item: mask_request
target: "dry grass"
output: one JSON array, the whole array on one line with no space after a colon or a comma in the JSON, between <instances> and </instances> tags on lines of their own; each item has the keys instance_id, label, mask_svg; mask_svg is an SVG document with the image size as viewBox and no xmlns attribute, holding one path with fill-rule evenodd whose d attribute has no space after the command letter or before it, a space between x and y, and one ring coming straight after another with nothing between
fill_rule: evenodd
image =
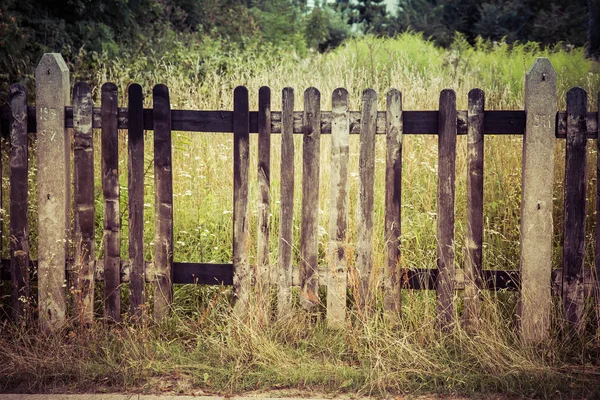
<instances>
[{"instance_id":1,"label":"dry grass","mask_svg":"<svg viewBox=\"0 0 600 400\"><path fill-rule=\"evenodd\" d=\"M450 394L496 393L541 398L598 397L600 337L576 335L563 329L557 312L551 340L536 347L525 346L518 337L515 293L502 292L485 294L480 330L470 335L458 325L446 336L435 327L435 298L432 292L404 291L402 319L352 313L346 328L334 332L325 326L322 314L308 315L298 310L283 320L271 321L251 311L243 322L232 317L230 288L187 286L176 287L173 316L161 325L96 325L81 331L74 323L67 329L47 337L27 328L3 325L0 336L0 383L5 391L87 390L90 385L98 390L161 391L157 379L182 383L183 392L237 393L248 390L285 388L316 389L329 393L350 392L383 397L398 393L432 392ZM173 109L231 109L233 87L246 84L251 92L251 109L256 109L259 86L271 86L274 110L280 109L278 93L287 85L296 88L296 104L301 106L303 89L315 85L322 93L322 110L331 109L330 95L337 86L349 89L352 110L359 109L361 91L370 86L379 92L379 110L384 109L385 91L394 86L403 92L404 110L436 109L440 90L450 87L456 91L458 109L466 109L467 92L476 86L485 90L487 109L523 109L523 76L537 55L549 56L558 72L559 107L563 109L567 88L581 84L590 94L590 110L596 110L600 78L598 66L584 60L581 49L571 52L542 50L531 45L493 47L481 42L476 49L458 40L450 51L438 49L413 34L391 39L366 38L350 42L333 52L300 60L273 51L268 57L254 52L221 54L184 67L172 61L173 54L155 54L149 71L140 60L119 60L103 64L93 83L96 93L105 81L115 81L123 94L129 82L140 82L150 97L152 85L162 83L169 85ZM174 133L174 175L175 261L231 262L232 165L232 135ZM516 137L485 137L484 268L517 269L519 260L519 218L522 138ZM437 138L414 135L403 140L402 263L407 268L435 267L435 223L437 176ZM455 261L461 267L465 220L466 140L458 138ZM275 137L272 148L271 261L275 264L277 252L280 141ZM154 220L151 133L146 134L146 228L147 260L152 258ZM563 143L557 143L554 267L561 266ZM358 137L350 138L350 198L349 255L353 255L357 187ZM375 236L373 242L375 269L380 272L384 262L383 215L384 189L375 191ZM596 180L596 146L589 145L588 237L593 238ZM329 209L329 137L322 138L320 210ZM377 137L375 188L383 188L385 154L383 137ZM320 255L326 254L328 213L322 210L318 219L322 234L319 239ZM126 144L121 145L122 210L126 210ZM101 226L102 202L99 175L97 179L97 227ZM301 168L297 167L295 210L300 211ZM257 199L256 168L251 167L250 199ZM122 257L127 258L126 214L123 214ZM257 205L251 201L251 236L255 236ZM588 239L586 268L593 264L593 241ZM299 249L299 214L295 215L295 250ZM256 165L256 137L251 138L251 165ZM301 137L296 138L296 166L301 164ZM35 250L35 222L32 218L32 246ZM461 298L457 292L457 319L461 311ZM194 59L193 48L185 59ZM126 290L122 309L127 309Z\"/></svg>"},{"instance_id":2,"label":"dry grass","mask_svg":"<svg viewBox=\"0 0 600 400\"><path fill-rule=\"evenodd\" d=\"M380 397L396 394L429 392L466 395L492 393L539 398L570 398L581 395L589 399L598 397L598 357L600 353L598 338L588 338L587 342L566 332L557 332L551 340L537 347L521 344L511 316L514 297L506 294L484 300L481 326L477 333L469 335L458 324L450 334L441 334L435 325L434 298L427 293L407 292L405 299L403 319L384 319L380 316L361 318L353 313L346 327L340 330L329 330L322 320L322 315L309 315L301 311L272 322L258 317L260 311L252 308L244 320L235 319L227 302L228 290L188 287L180 296L192 298L201 294L205 301L175 309L173 318L158 326L133 326L126 323L116 326L96 325L83 331L74 327L48 336L12 326L4 326L0 338L0 383L3 391L108 391L155 392L171 390L187 393L207 393L234 394L251 390L287 389L316 390L331 394L349 392Z\"/></svg>"}]
</instances>

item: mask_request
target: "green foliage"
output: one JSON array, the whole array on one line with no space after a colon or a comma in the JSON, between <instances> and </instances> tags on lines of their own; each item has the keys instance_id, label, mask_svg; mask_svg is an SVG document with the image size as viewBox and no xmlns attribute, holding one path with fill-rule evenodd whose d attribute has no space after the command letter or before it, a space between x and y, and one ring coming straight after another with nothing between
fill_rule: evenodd
<instances>
[{"instance_id":1,"label":"green foliage","mask_svg":"<svg viewBox=\"0 0 600 400\"><path fill-rule=\"evenodd\" d=\"M479 8L479 18L474 27L473 32L485 38L497 41L503 39L511 43L523 37L526 33L527 21L532 18L531 11L520 1L510 1L506 2L483 3Z\"/></svg>"},{"instance_id":2,"label":"green foliage","mask_svg":"<svg viewBox=\"0 0 600 400\"><path fill-rule=\"evenodd\" d=\"M504 40L509 43L535 41L547 46L561 41L581 47L586 43L585 29L588 16L586 0L562 0L544 1L530 0L524 1L510 0L506 1L496 0L481 1L471 0L399 0L394 28L397 33L409 30L420 32L440 45L447 46L451 44L454 32L460 32L473 44L477 36L496 41ZM590 34L595 31L590 27Z\"/></svg>"},{"instance_id":3,"label":"green foliage","mask_svg":"<svg viewBox=\"0 0 600 400\"><path fill-rule=\"evenodd\" d=\"M364 32L367 33L381 34L389 32L389 28L390 19L388 18L386 6L383 0L359 0L358 2L350 7L354 10L354 17L352 22L359 24Z\"/></svg>"},{"instance_id":4,"label":"green foliage","mask_svg":"<svg viewBox=\"0 0 600 400\"><path fill-rule=\"evenodd\" d=\"M344 40L350 36L349 27L343 13L339 12L332 8L324 4L313 8L306 18L305 35L308 47L321 52L338 47Z\"/></svg>"},{"instance_id":5,"label":"green foliage","mask_svg":"<svg viewBox=\"0 0 600 400\"><path fill-rule=\"evenodd\" d=\"M250 9L250 13L260 28L261 35L263 40L274 45L295 50L301 54L306 54L306 41L304 37L302 18L302 10L295 4L288 0L274 0L272 1L266 1L259 7L255 6Z\"/></svg>"},{"instance_id":6,"label":"green foliage","mask_svg":"<svg viewBox=\"0 0 600 400\"><path fill-rule=\"evenodd\" d=\"M246 48L267 51L273 48L284 49L302 57L307 55L309 50L323 52L336 48L357 31L379 35L393 35L408 31L416 31L446 47L452 44L455 32L459 32L473 45L477 37L509 43L535 41L548 46L562 41L579 47L589 42L588 53L591 57L600 53L600 0L528 0L524 1L476 0L398 0L397 15L389 15L384 0L337 0L334 4L316 0L310 8L304 0L4 0L0 9L0 100L4 101L9 83L22 82L31 87L33 67L44 52L60 52L81 76L91 76L99 58L144 57L182 36L194 46L199 43L221 42L218 47L225 50ZM589 26L587 37L582 26Z\"/></svg>"},{"instance_id":7,"label":"green foliage","mask_svg":"<svg viewBox=\"0 0 600 400\"><path fill-rule=\"evenodd\" d=\"M447 45L451 43L451 37L453 32L444 25L444 17L445 7L440 4L435 4L428 0L400 0L396 20L395 29L400 32L404 32L410 30L423 33L426 38L434 38L438 44Z\"/></svg>"}]
</instances>

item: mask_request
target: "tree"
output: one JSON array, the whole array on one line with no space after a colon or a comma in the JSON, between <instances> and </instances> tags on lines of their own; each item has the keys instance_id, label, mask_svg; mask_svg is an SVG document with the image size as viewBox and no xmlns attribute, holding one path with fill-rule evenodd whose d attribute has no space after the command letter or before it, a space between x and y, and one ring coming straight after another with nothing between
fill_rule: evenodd
<instances>
[{"instance_id":1,"label":"tree","mask_svg":"<svg viewBox=\"0 0 600 400\"><path fill-rule=\"evenodd\" d=\"M386 5L383 0L359 0L356 4L349 6L355 11L353 20L349 22L361 25L363 32L367 33L384 34L389 33L390 25L391 21L387 13Z\"/></svg>"},{"instance_id":2,"label":"tree","mask_svg":"<svg viewBox=\"0 0 600 400\"><path fill-rule=\"evenodd\" d=\"M303 10L300 3L292 0L271 0L269 1L256 1L254 6L249 10L260 31L261 35L263 41L279 46L286 46L294 49L302 53L306 50L306 43L303 34Z\"/></svg>"},{"instance_id":3,"label":"tree","mask_svg":"<svg viewBox=\"0 0 600 400\"><path fill-rule=\"evenodd\" d=\"M435 0L399 0L395 26L396 31L403 32L410 30L423 33L425 37L434 39L436 43L445 46L451 43L454 31L450 30L444 23L444 4L440 4Z\"/></svg>"},{"instance_id":4,"label":"tree","mask_svg":"<svg viewBox=\"0 0 600 400\"><path fill-rule=\"evenodd\" d=\"M587 0L588 10L588 19L587 42L586 52L587 56L598 61L600 60L600 1L596 0Z\"/></svg>"},{"instance_id":5,"label":"tree","mask_svg":"<svg viewBox=\"0 0 600 400\"><path fill-rule=\"evenodd\" d=\"M348 23L343 16L344 14L332 8L326 4L322 4L313 8L306 18L305 35L308 47L321 52L337 47L350 35Z\"/></svg>"},{"instance_id":6,"label":"tree","mask_svg":"<svg viewBox=\"0 0 600 400\"><path fill-rule=\"evenodd\" d=\"M481 36L484 38L499 41L503 39L510 43L519 40L527 39L529 25L528 23L532 16L532 12L521 1L503 1L499 2L483 3L479 8L479 17L474 26L473 32L475 36Z\"/></svg>"}]
</instances>

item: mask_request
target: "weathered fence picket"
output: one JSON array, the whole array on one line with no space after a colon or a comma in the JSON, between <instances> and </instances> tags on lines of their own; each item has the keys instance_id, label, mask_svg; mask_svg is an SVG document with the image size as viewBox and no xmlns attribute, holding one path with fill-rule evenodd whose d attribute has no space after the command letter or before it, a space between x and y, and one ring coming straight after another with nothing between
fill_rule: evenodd
<instances>
[{"instance_id":1,"label":"weathered fence picket","mask_svg":"<svg viewBox=\"0 0 600 400\"><path fill-rule=\"evenodd\" d=\"M40 326L43 330L48 331L62 328L66 322L67 315L66 296L66 264L68 252L71 202L70 156L71 142L69 133L66 128L65 107L70 104L70 93L69 71L60 54L44 54L36 70L36 106L35 111L37 135L37 179L38 233L38 302Z\"/></svg>"},{"instance_id":2,"label":"weathered fence picket","mask_svg":"<svg viewBox=\"0 0 600 400\"><path fill-rule=\"evenodd\" d=\"M11 110L10 127L10 141L11 145L10 154L10 230L11 288L11 306L13 319L18 322L24 314L24 308L30 296L29 289L29 232L27 212L28 208L28 165L27 122L26 116L27 112L27 92L24 86L20 84L13 84L10 88L10 106Z\"/></svg>"},{"instance_id":3,"label":"weathered fence picket","mask_svg":"<svg viewBox=\"0 0 600 400\"><path fill-rule=\"evenodd\" d=\"M143 117L143 96L142 87L137 84L133 84L128 87L128 117L129 121L128 130L128 206L129 218L128 222L129 236L129 258L131 267L130 278L130 315L137 320L142 317L144 312L145 294L144 235L144 221L143 217L144 201L144 140Z\"/></svg>"},{"instance_id":4,"label":"weathered fence picket","mask_svg":"<svg viewBox=\"0 0 600 400\"><path fill-rule=\"evenodd\" d=\"M260 87L258 98L259 96L258 109L259 107L258 120L258 185L259 189L258 208L257 259L257 272L256 276L257 292L260 298L259 301L264 308L268 303L268 296L269 292L271 271L270 262L269 240L270 234L269 228L270 218L270 157L271 143L271 95L269 87Z\"/></svg>"},{"instance_id":5,"label":"weathered fence picket","mask_svg":"<svg viewBox=\"0 0 600 400\"><path fill-rule=\"evenodd\" d=\"M349 119L348 114L349 106L348 102L349 98L348 92L342 88L333 90L332 99L332 116L330 195L328 261L330 265L328 273L327 286L327 324L333 328L341 328L345 325L346 313L347 289L347 258L348 196L348 171L349 149Z\"/></svg>"},{"instance_id":6,"label":"weathered fence picket","mask_svg":"<svg viewBox=\"0 0 600 400\"><path fill-rule=\"evenodd\" d=\"M373 242L374 184L375 148L375 141L377 110L377 93L371 89L366 89L362 95L362 106L361 129L359 147L359 180L357 214L356 272L357 298L357 305L363 313L371 306L370 286L373 276L373 254L372 250Z\"/></svg>"},{"instance_id":7,"label":"weathered fence picket","mask_svg":"<svg viewBox=\"0 0 600 400\"><path fill-rule=\"evenodd\" d=\"M278 294L277 298L278 314L280 318L288 314L291 309L292 267L293 233L294 183L294 150L293 127L294 99L294 89L285 87L282 92L282 114L280 180L280 207L278 269Z\"/></svg>"},{"instance_id":8,"label":"weathered fence picket","mask_svg":"<svg viewBox=\"0 0 600 400\"><path fill-rule=\"evenodd\" d=\"M479 89L474 89L469 92L468 102L467 171L467 178L466 182L467 198L466 210L467 214L465 245L465 263L464 267L465 281L464 306L463 319L466 329L475 329L479 319L480 299L480 292L482 288L483 219L483 195L484 173L484 120L485 98L484 92Z\"/></svg>"},{"instance_id":9,"label":"weathered fence picket","mask_svg":"<svg viewBox=\"0 0 600 400\"><path fill-rule=\"evenodd\" d=\"M120 201L119 170L117 112L118 108L118 98L117 87L112 83L105 83L102 87L102 141L102 185L104 197L104 233L103 237L104 249L104 316L109 321L119 322L121 318L120 309L121 300L120 295L120 210Z\"/></svg>"},{"instance_id":10,"label":"weathered fence picket","mask_svg":"<svg viewBox=\"0 0 600 400\"><path fill-rule=\"evenodd\" d=\"M95 251L95 223L94 170L94 155L92 117L93 100L90 86L85 83L79 82L74 85L73 95L74 179L74 261L72 270L75 292L74 305L80 324L87 325L93 323Z\"/></svg>"},{"instance_id":11,"label":"weathered fence picket","mask_svg":"<svg viewBox=\"0 0 600 400\"><path fill-rule=\"evenodd\" d=\"M454 284L456 271L454 263L455 189L456 141L456 96L453 90L443 90L440 96L439 104L438 165L437 222L437 262L438 272L436 284L438 322L441 329L445 331L450 329L454 319Z\"/></svg>"},{"instance_id":12,"label":"weathered fence picket","mask_svg":"<svg viewBox=\"0 0 600 400\"><path fill-rule=\"evenodd\" d=\"M246 87L235 87L234 94L234 108L233 131L234 140L233 169L234 186L233 191L233 269L234 273L233 282L236 301L235 310L238 317L245 317L248 306L250 291L250 274L247 250L248 242L248 186L249 164L249 114L248 91Z\"/></svg>"},{"instance_id":13,"label":"weathered fence picket","mask_svg":"<svg viewBox=\"0 0 600 400\"><path fill-rule=\"evenodd\" d=\"M155 284L154 291L154 316L157 321L168 317L173 297L173 246L174 242L173 223L172 157L171 134L170 101L168 88L160 83L153 88L154 138L154 167L155 189L155 216L154 277Z\"/></svg>"},{"instance_id":14,"label":"weathered fence picket","mask_svg":"<svg viewBox=\"0 0 600 400\"><path fill-rule=\"evenodd\" d=\"M556 72L547 58L538 58L526 75L525 82L525 106L527 114L526 127L527 133L524 137L523 150L521 221L520 225L521 243L520 269L521 275L521 298L519 310L521 329L524 341L531 343L540 342L548 338L550 323L551 295L550 285L552 262L553 217L552 215L554 172L554 139L557 107L556 92Z\"/></svg>"},{"instance_id":15,"label":"weathered fence picket","mask_svg":"<svg viewBox=\"0 0 600 400\"><path fill-rule=\"evenodd\" d=\"M400 315L401 311L401 299L402 277L400 258L401 212L402 172L402 138L403 130L402 107L402 93L395 89L391 89L387 94L386 109L386 167L385 228L385 239L387 258L384 274L384 310Z\"/></svg>"},{"instance_id":16,"label":"weathered fence picket","mask_svg":"<svg viewBox=\"0 0 600 400\"><path fill-rule=\"evenodd\" d=\"M596 189L596 210L595 221L596 225L595 230L595 286L595 302L594 304L596 320L596 329L599 334L600 332L600 184ZM597 156L596 169L597 177L600 177L600 156ZM598 102L597 121L600 121L600 91L598 94ZM597 154L600 154L600 140L596 140L596 148ZM590 128L589 122L587 126L589 130Z\"/></svg>"},{"instance_id":17,"label":"weathered fence picket","mask_svg":"<svg viewBox=\"0 0 600 400\"><path fill-rule=\"evenodd\" d=\"M582 88L572 88L567 94L567 126L565 175L564 192L564 235L563 258L563 280L562 293L564 318L571 324L580 327L584 304L583 275L583 268L585 252L586 196L586 169L587 163L586 134L587 94Z\"/></svg>"},{"instance_id":18,"label":"weathered fence picket","mask_svg":"<svg viewBox=\"0 0 600 400\"><path fill-rule=\"evenodd\" d=\"M479 89L470 90L468 111L456 110L456 95L451 89L440 92L439 111L403 111L401 93L393 88L387 94L386 111L377 111L377 93L371 89L363 91L361 111L349 111L349 93L341 87L332 93L332 112L321 111L319 90L311 87L304 92L304 111L294 111L294 90L283 89L281 111L271 111L270 88L262 87L258 94L258 111L249 111L249 92L244 86L235 88L233 111L205 111L171 110L168 88L162 84L153 88L153 109L144 109L142 86L130 84L128 108L118 108L117 86L109 83L101 87L101 107L93 107L91 87L83 83L74 84L73 107L69 105L69 73L60 55L46 54L36 70L36 107L27 106L25 89L20 85L11 86L10 107L0 109L0 128L4 137L10 136L10 260L2 260L2 279L11 279L11 314L17 321L24 314L30 276L38 279L38 302L40 326L47 331L63 327L67 316L65 271L72 277L75 314L84 326L93 323L94 281L104 280L104 313L107 321L121 321L120 284L130 282L130 315L135 322L144 316L147 299L144 292L145 284L154 283L154 320L167 318L173 302L173 284L190 283L233 285L236 317L247 318L251 301L268 307L271 284L277 284L277 313L280 318L291 313L293 285L300 286L300 304L308 310L317 311L319 281L327 286L327 324L337 329L348 323L346 294L350 278L357 313L371 311L379 284L376 274L383 272L383 305L386 317L401 314L402 288L437 290L438 326L447 333L456 323L455 290L465 289L463 321L471 332L478 328L481 290L505 288L521 291L519 320L524 341L534 343L548 338L551 294L562 294L563 316L571 325L582 327L584 296L596 294L596 319L600 322L600 252L596 252L595 268L596 282L590 282L584 263L587 139L598 138L599 112L587 112L587 93L578 87L568 91L566 112L556 110L556 74L547 59L538 59L526 77L526 111L485 110L485 94ZM172 130L233 133L233 252L231 264L174 262L173 219ZM484 134L525 134L523 152L520 271L482 269L483 230ZM406 134L438 134L437 268L401 269L402 137ZM565 209L563 269L552 271L552 212L554 139L566 138ZM385 217L384 235L386 256L380 272L374 268L373 238L375 155L376 134L386 134ZM464 270L455 266L455 183L458 134L467 134L467 214ZM153 261L144 261L144 130L154 130L155 233ZM29 260L28 227L28 133L38 134L38 260ZM271 265L269 248L271 195L270 180L271 134L281 133L279 242L277 265ZM349 134L359 134L359 178L355 269L348 268L349 157ZM129 260L121 260L120 239L118 129L128 129ZM325 260L319 260L320 134L331 133L331 153L325 156L330 168L328 244ZM102 187L104 198L103 258L96 260L94 245L94 128L101 128ZM293 269L294 185L294 137L297 132L303 134L302 201L298 269ZM255 244L249 241L249 133L258 133L258 226ZM74 132L74 204L70 203L70 127ZM247 250L256 244L256 264L251 266ZM600 223L596 224L596 248L600 248ZM71 207L74 207L74 230L69 229ZM600 194L598 190L596 220L600 222ZM73 257L68 257L72 233Z\"/></svg>"},{"instance_id":19,"label":"weathered fence picket","mask_svg":"<svg viewBox=\"0 0 600 400\"><path fill-rule=\"evenodd\" d=\"M300 267L301 304L307 309L313 309L318 303L318 231L320 168L320 126L321 122L320 93L316 88L307 88L304 94L303 141L302 210L300 252L301 256Z\"/></svg>"}]
</instances>

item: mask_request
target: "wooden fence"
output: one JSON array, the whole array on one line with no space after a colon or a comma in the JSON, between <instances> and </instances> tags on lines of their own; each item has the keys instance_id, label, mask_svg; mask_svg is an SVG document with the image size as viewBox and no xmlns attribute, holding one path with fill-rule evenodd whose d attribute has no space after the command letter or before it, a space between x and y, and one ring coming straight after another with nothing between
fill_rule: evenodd
<instances>
[{"instance_id":1,"label":"wooden fence","mask_svg":"<svg viewBox=\"0 0 600 400\"><path fill-rule=\"evenodd\" d=\"M292 285L300 286L300 303L309 310L318 303L318 285L327 285L327 321L333 327L345 325L348 280L353 278L358 289L355 298L357 310L367 312L372 305L374 164L376 134L386 135L385 240L387 254L383 285L385 311L400 314L402 288L436 290L439 328L448 331L454 323L455 290L464 289L464 321L474 327L478 319L481 290L503 288L521 290L519 318L523 338L534 343L548 336L552 289L562 295L564 318L574 325L581 324L584 298L599 289L583 266L585 222L586 140L598 137L598 112L587 112L587 92L577 87L567 93L567 112L557 112L556 75L548 59L538 59L526 76L526 111L486 110L484 92L474 88L469 94L467 111L457 111L454 91L441 91L438 111L403 111L401 91L393 89L386 94L386 111L377 111L377 93L371 89L363 91L361 111L349 111L349 93L341 87L332 93L332 111L320 111L320 91L311 87L304 92L303 112L295 111L295 90L283 89L281 111L271 111L271 94L268 86L259 89L259 111L250 111L246 87L235 88L233 111L203 111L171 110L167 86L154 86L152 109L143 109L142 88L136 84L128 86L128 108L118 108L117 87L110 83L102 85L101 107L94 107L89 85L76 82L70 96L69 72L59 54L45 54L36 71L36 106L27 106L25 87L11 85L10 106L0 112L2 133L10 137L10 260L3 260L2 279L12 279L11 306L15 319L23 315L23 297L29 298L29 280L37 278L40 326L49 330L63 327L67 317L66 293L67 270L73 275L78 300L74 306L83 323L93 322L94 281L104 280L104 313L106 320L121 320L120 283L130 282L130 316L141 317L146 298L144 291L146 281L154 284L154 316L158 321L169 314L173 284L233 284L236 301L235 312L244 315L252 296L263 296L266 287L277 286L278 315L290 312ZM228 264L174 262L171 131L232 132L234 139L233 261ZM521 216L521 270L482 270L484 135L523 135L523 184ZM402 135L431 134L438 135L437 269L407 270L400 264ZM456 143L457 135L468 136L466 263L457 270L453 253ZM552 271L552 203L555 138L566 138L564 253L562 270ZM143 259L143 184L144 130L154 130L154 155L156 234L152 264ZM276 281L269 281L270 135L281 134L281 169L279 243ZM347 266L348 171L348 135L360 134L358 209L355 269ZM249 136L258 132L259 203L256 277L251 277L248 255ZM38 262L29 259L28 226L28 132L37 132L38 191L38 203ZM120 258L120 229L118 151L119 129L128 130L129 260ZM301 228L299 278L292 277L292 226L294 187L294 134L303 134ZM104 204L103 260L96 260L94 245L94 168L93 129L101 129L102 185ZM326 167L331 169L328 269L323 273L319 271L318 245L319 171ZM331 162L328 166L319 165L321 134L331 134ZM74 160L74 198L71 202L71 146ZM68 257L70 240L74 243L73 258ZM600 272L600 254L596 255L596 272ZM69 227L74 203L74 228Z\"/></svg>"}]
</instances>

